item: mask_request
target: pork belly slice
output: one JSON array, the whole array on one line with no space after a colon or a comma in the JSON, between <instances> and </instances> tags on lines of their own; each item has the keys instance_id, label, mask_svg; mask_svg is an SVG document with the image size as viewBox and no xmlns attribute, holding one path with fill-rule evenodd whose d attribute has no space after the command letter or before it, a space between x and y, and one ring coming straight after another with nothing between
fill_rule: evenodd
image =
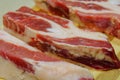
<instances>
[{"instance_id":1,"label":"pork belly slice","mask_svg":"<svg viewBox=\"0 0 120 80\"><path fill-rule=\"evenodd\" d=\"M70 21L69 20L54 16L45 14L43 13L34 11L26 7L24 7L15 12L8 12L8 13L4 15L3 20L5 28L4 26L4 28L6 31L19 38L33 46L38 47L36 48L43 50L41 51L49 52L49 51L56 55L57 55L66 59L69 59L78 63L81 63L94 68L97 69L103 70L116 69L120 67L120 65L119 61L116 56L113 48L109 42L108 41L106 36L100 33L96 32L92 32L79 29L73 25L74 24Z\"/></svg>"},{"instance_id":2,"label":"pork belly slice","mask_svg":"<svg viewBox=\"0 0 120 80\"><path fill-rule=\"evenodd\" d=\"M58 12L62 14L61 15L67 18L69 18L77 25L81 28L88 29L90 30L102 32L115 37L120 38L120 10L119 12L120 8L120 1L118 0L94 0L96 1L88 0L35 0L37 6L41 8L41 9L45 8L45 10L50 12L54 14L55 12L58 16L60 14L57 14ZM45 6L43 7L39 5L43 4L47 6Z\"/></svg>"},{"instance_id":3,"label":"pork belly slice","mask_svg":"<svg viewBox=\"0 0 120 80\"><path fill-rule=\"evenodd\" d=\"M8 66L4 66L5 68L9 68L9 65L15 67L16 66L15 68L19 68L17 69L15 69L15 72L13 67L12 71L6 74L14 72L17 73L16 70L21 71L21 75L22 75L22 73L30 74L32 76L29 80L33 79L31 80L93 80L93 77L88 70L79 66L63 61L59 58L51 56L49 56L46 54L30 46L18 39L14 37L3 31L0 31L0 60L4 61L6 61L6 64L8 64ZM20 75L16 74L18 76L21 78L20 80L24 77L24 75L20 77ZM1 64L0 68L2 68L2 64ZM14 79L15 75L14 78L11 74L11 78L13 77ZM7 79L5 80L9 80L11 79ZM25 79L23 80L27 80L29 79ZM2 63L1 61L0 62Z\"/></svg>"}]
</instances>

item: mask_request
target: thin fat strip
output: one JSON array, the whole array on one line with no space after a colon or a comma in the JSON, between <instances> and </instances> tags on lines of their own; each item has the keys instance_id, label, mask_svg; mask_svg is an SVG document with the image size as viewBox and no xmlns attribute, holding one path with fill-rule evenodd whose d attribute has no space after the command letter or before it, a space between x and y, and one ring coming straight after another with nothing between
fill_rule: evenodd
<instances>
[{"instance_id":1,"label":"thin fat strip","mask_svg":"<svg viewBox=\"0 0 120 80\"><path fill-rule=\"evenodd\" d=\"M31 10L27 9L28 11L29 12L22 11L25 13L19 12L11 12L9 13L4 16L4 23L6 31L7 31L20 38L27 42L33 46L36 46L44 51L49 50L60 56L65 57L74 61L82 63L92 67L105 70L119 67L119 62L116 56L112 47L105 37L105 36L99 33L86 31L81 30L82 34L92 34L92 36L86 37L88 36L84 36L80 37L82 35L79 33L75 34L77 31L80 32L80 30L74 27L74 25L70 22L72 25L67 25L67 28L58 24L55 22L51 21L51 19L47 18L43 16L43 17L38 14L36 11L36 13L37 14L33 15L35 12L31 13L33 14L28 14L32 12ZM44 27L40 26L41 24L37 23L39 22L39 19L41 23L41 19L42 19ZM73 32L72 35L68 35L69 32L70 34L73 28ZM106 66L106 61L108 61L109 67L107 64ZM10 22L14 25L9 25L9 23ZM88 59L88 63L85 63L86 59L87 61ZM28 21L32 21L33 23L33 24L29 24L32 23ZM93 35L95 36L97 36L97 38L94 38ZM100 57L96 55L99 55L103 57L98 58ZM21 33L21 28L23 28L23 30ZM105 45L101 45L102 42ZM62 36L60 35L63 33L64 33ZM89 63L90 59L91 61L91 63ZM60 18L61 20L64 18ZM34 22L38 22L36 23L34 24ZM14 16L11 15L15 14L14 15ZM35 16L37 15L39 15L39 16ZM92 45L91 43L92 40ZM16 19L17 17L17 21ZM35 27L36 25L36 29ZM87 41L87 45L86 43ZM25 17L26 16L28 17ZM30 25L27 25L28 24ZM44 25L45 24L47 25ZM66 32L68 33L65 33ZM26 38L28 39L25 39ZM104 58L106 59L103 59Z\"/></svg>"},{"instance_id":2,"label":"thin fat strip","mask_svg":"<svg viewBox=\"0 0 120 80\"><path fill-rule=\"evenodd\" d=\"M86 69L76 65L66 62L65 62L58 58L51 56L51 57L36 49L30 46L18 39L1 30L0 33L0 57L13 63L20 69L21 69L26 72L30 73L35 76L37 80L68 80L93 80L93 78L89 71ZM6 68L8 67L10 66L6 66ZM67 70L66 68L67 66Z\"/></svg>"}]
</instances>

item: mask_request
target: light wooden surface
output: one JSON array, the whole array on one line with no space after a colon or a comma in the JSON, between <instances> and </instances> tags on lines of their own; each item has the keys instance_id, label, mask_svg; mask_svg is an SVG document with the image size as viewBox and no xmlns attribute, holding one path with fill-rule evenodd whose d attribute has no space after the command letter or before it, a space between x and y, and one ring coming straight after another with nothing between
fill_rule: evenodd
<instances>
[{"instance_id":1,"label":"light wooden surface","mask_svg":"<svg viewBox=\"0 0 120 80\"><path fill-rule=\"evenodd\" d=\"M2 15L9 11L13 11L17 9L21 6L27 6L32 7L34 4L35 3L31 0L0 0L1 1L0 4L0 23L1 27L0 28L3 26L2 23ZM120 69L118 69L116 70L104 71L90 70L93 75L94 75L95 79L96 80L120 80ZM120 60L120 40L119 40L115 38L111 41L111 42L113 46L115 49L115 51L117 55L119 58ZM1 75L0 79L0 80L4 80L1 78L2 77Z\"/></svg>"},{"instance_id":2,"label":"light wooden surface","mask_svg":"<svg viewBox=\"0 0 120 80\"><path fill-rule=\"evenodd\" d=\"M2 78L0 78L0 80L5 80Z\"/></svg>"}]
</instances>

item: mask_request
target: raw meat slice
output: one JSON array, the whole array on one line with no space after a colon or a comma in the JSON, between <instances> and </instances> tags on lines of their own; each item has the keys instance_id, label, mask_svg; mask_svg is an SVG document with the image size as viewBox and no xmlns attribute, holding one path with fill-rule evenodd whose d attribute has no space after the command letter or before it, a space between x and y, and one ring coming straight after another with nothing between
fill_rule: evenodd
<instances>
[{"instance_id":1,"label":"raw meat slice","mask_svg":"<svg viewBox=\"0 0 120 80\"><path fill-rule=\"evenodd\" d=\"M42 1L38 0L35 0L38 6L40 3L46 5L46 9L44 10L48 10L53 13L53 14L57 12L57 11L61 13L62 17L64 15L66 17L71 19L76 24L81 28L88 29L90 30L102 32L115 37L120 38L120 10L119 12L120 8L120 1L118 0L40 0ZM39 7L41 7L40 5Z\"/></svg>"},{"instance_id":2,"label":"raw meat slice","mask_svg":"<svg viewBox=\"0 0 120 80\"><path fill-rule=\"evenodd\" d=\"M9 68L11 66L16 66L16 68L21 69L17 71L23 70L23 73L25 73L25 72L32 75L34 77L36 77L32 79L35 80L33 79L38 80L93 80L93 77L88 70L79 66L63 61L61 59L54 56L49 56L46 54L30 46L16 38L1 30L0 33L0 60L5 61L7 62L8 66L5 66L5 68ZM11 69L14 71L15 68ZM21 76L21 80L22 80L23 77ZM1 64L1 66L5 64ZM18 75L19 76L20 78L20 75ZM9 80L8 78L7 80ZM15 72L16 74L16 71Z\"/></svg>"},{"instance_id":3,"label":"raw meat slice","mask_svg":"<svg viewBox=\"0 0 120 80\"><path fill-rule=\"evenodd\" d=\"M51 15L48 15L44 13L33 11L33 10L26 7L22 7L22 8L15 12L8 12L8 13L4 15L3 21L5 26L5 30L10 33L19 38L23 40L31 45L36 47L42 50L43 51L48 51L52 52L57 55L62 57L68 59L81 63L94 68L104 70L115 69L120 67L120 65L119 61L116 56L113 48L109 42L108 41L106 36L102 34L97 32L93 32L79 29L73 25L73 23L69 20Z\"/></svg>"}]
</instances>

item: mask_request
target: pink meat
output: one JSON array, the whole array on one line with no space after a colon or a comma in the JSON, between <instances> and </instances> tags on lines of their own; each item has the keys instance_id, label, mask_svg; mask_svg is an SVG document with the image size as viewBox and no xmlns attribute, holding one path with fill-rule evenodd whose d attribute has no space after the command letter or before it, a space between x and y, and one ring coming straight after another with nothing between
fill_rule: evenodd
<instances>
[{"instance_id":1,"label":"pink meat","mask_svg":"<svg viewBox=\"0 0 120 80\"><path fill-rule=\"evenodd\" d=\"M97 40L84 37L80 36L75 36L67 38L62 38L54 37L51 35L49 34L59 34L56 32L51 32L50 29L53 29L59 26L60 29L63 29L61 33L64 32L64 28L69 34L71 30L76 27L72 24L72 22L71 21L59 17L48 15L44 13L34 11L26 7L22 7L24 8L20 8L17 12L10 12L6 14L5 14L3 19L5 27L13 31L14 33L14 31L20 35L28 37L32 40L31 41L27 41L27 43L40 49L43 51L48 51L52 52L57 55L77 62L80 63L87 65L94 68L104 70L115 69L120 67L120 64L118 59L115 54L114 50L110 43L106 40ZM98 60L94 58L96 57L91 57L95 52L95 54L99 53L108 57L112 60L110 61L105 59L101 60ZM30 35L25 33L27 28L29 28L36 31L36 32L31 31L30 33L34 34L37 36L32 36L30 37L26 35ZM78 52L78 54L85 53L82 55L76 56L72 54L72 53L76 53L77 50ZM91 52L84 52L83 50L85 48L87 49ZM81 30L79 30L84 32L83 34L90 33L87 31ZM73 52L71 53L69 49L73 49ZM56 26L53 26L52 23L57 24ZM24 17L24 20L22 15L26 16L28 17ZM66 23L71 23L72 25L72 26L68 24ZM86 55L86 53L91 55L90 56ZM60 46L60 44L63 45L63 47ZM14 14L14 18L13 16L10 16ZM96 34L96 32L92 32L95 34ZM71 47L71 46L75 46L76 47ZM75 32L76 31L72 32L75 33ZM43 34L44 32L46 34ZM64 47L65 44L66 47ZM80 49L77 49L79 48L80 46ZM45 15L47 16L42 16ZM80 29L75 29L78 30ZM60 23L59 21L60 19ZM62 23L63 21L63 25ZM41 33L42 31L43 33ZM82 50L80 51L79 50Z\"/></svg>"}]
</instances>

